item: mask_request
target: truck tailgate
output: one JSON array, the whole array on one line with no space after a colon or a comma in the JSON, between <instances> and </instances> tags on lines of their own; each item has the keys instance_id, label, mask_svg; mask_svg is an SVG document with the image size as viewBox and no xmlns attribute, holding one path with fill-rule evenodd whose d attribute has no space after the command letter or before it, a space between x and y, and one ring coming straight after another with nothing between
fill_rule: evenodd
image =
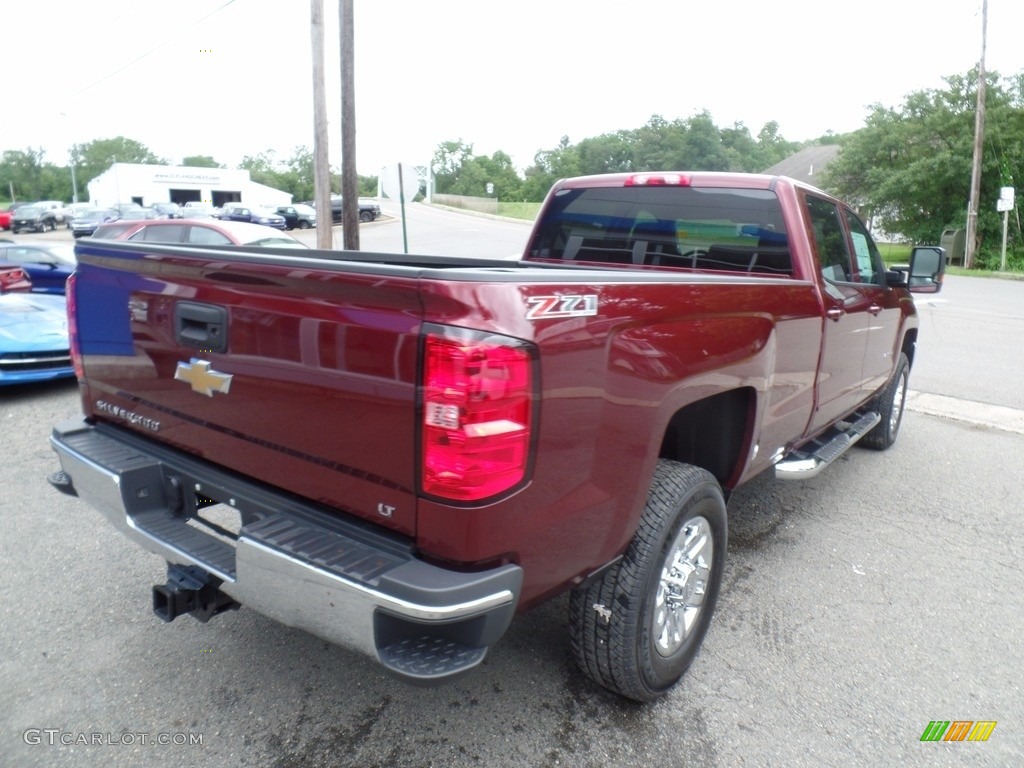
<instances>
[{"instance_id":1,"label":"truck tailgate","mask_svg":"<svg viewBox=\"0 0 1024 768\"><path fill-rule=\"evenodd\" d=\"M86 378L82 393L85 415L115 424L317 502L387 526L400 533L415 536L415 417L417 342L422 315L415 272L379 265L344 263L303 256L301 252L217 250L91 241L77 244L79 264L71 301Z\"/></svg>"}]
</instances>

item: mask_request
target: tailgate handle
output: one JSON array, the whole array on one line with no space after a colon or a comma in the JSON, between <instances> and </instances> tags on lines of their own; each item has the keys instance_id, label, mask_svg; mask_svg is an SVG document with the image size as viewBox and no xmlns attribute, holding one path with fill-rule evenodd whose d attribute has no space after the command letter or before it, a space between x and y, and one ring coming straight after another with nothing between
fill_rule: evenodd
<instances>
[{"instance_id":1,"label":"tailgate handle","mask_svg":"<svg viewBox=\"0 0 1024 768\"><path fill-rule=\"evenodd\" d=\"M180 345L213 352L227 352L227 342L228 314L226 308L217 306L192 302L177 302L174 312L175 338Z\"/></svg>"}]
</instances>

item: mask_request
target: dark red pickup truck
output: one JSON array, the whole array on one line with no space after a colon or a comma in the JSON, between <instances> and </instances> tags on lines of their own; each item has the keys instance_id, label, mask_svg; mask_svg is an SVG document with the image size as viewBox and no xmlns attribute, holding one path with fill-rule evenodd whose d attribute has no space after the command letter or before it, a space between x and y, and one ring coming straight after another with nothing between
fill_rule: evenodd
<instances>
[{"instance_id":1,"label":"dark red pickup truck","mask_svg":"<svg viewBox=\"0 0 1024 768\"><path fill-rule=\"evenodd\" d=\"M187 612L204 621L239 604L364 653L409 681L440 681L476 666L519 612L570 589L571 644L581 667L595 681L636 700L652 700L676 684L702 643L719 591L726 552L728 492L768 468L785 478L811 477L856 442L886 449L897 437L919 327L910 291L939 291L944 267L942 249L917 248L908 269L887 271L868 231L850 207L788 178L739 174L667 173L588 177L561 181L550 192L520 262L342 252L192 247L82 240L67 295L84 418L56 426L51 440L63 467L50 482L96 506L120 531L168 562L168 582L153 588L154 609L165 621Z\"/></svg>"}]
</instances>

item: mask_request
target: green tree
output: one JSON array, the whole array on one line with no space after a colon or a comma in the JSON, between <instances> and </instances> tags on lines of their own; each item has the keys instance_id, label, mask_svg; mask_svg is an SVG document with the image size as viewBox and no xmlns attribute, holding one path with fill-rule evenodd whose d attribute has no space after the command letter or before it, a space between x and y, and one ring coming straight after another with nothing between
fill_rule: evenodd
<instances>
[{"instance_id":1,"label":"green tree","mask_svg":"<svg viewBox=\"0 0 1024 768\"><path fill-rule=\"evenodd\" d=\"M516 170L510 156L501 151L494 152L490 157L473 155L473 146L460 141L442 142L433 154L433 170L435 178L435 188L438 193L481 197L490 196L505 200L521 201L523 182ZM488 193L488 184L493 185L493 192Z\"/></svg>"},{"instance_id":2,"label":"green tree","mask_svg":"<svg viewBox=\"0 0 1024 768\"><path fill-rule=\"evenodd\" d=\"M539 151L535 156L533 165L526 169L522 192L523 199L530 201L541 201L556 181L581 175L578 149L570 143L569 136L563 136L556 149Z\"/></svg>"},{"instance_id":3,"label":"green tree","mask_svg":"<svg viewBox=\"0 0 1024 768\"><path fill-rule=\"evenodd\" d=\"M44 150L29 148L22 150L5 150L0 158L0 187L3 195L12 195L15 200L42 199L43 165Z\"/></svg>"},{"instance_id":4,"label":"green tree","mask_svg":"<svg viewBox=\"0 0 1024 768\"><path fill-rule=\"evenodd\" d=\"M751 135L749 129L741 122L735 122L732 127L721 129L720 134L721 143L729 162L729 169L750 172L760 172L771 165L762 165L758 143Z\"/></svg>"},{"instance_id":5,"label":"green tree","mask_svg":"<svg viewBox=\"0 0 1024 768\"><path fill-rule=\"evenodd\" d=\"M211 168L225 168L211 156L199 155L184 157L181 162L181 166L188 167Z\"/></svg>"},{"instance_id":6,"label":"green tree","mask_svg":"<svg viewBox=\"0 0 1024 768\"><path fill-rule=\"evenodd\" d=\"M642 171L675 170L685 170L684 147L687 130L686 124L679 120L667 121L660 115L653 115L645 125L629 134L628 141L632 148L632 158L629 170Z\"/></svg>"},{"instance_id":7,"label":"green tree","mask_svg":"<svg viewBox=\"0 0 1024 768\"><path fill-rule=\"evenodd\" d=\"M252 181L277 189L285 190L289 183L285 172L279 168L279 164L275 157L275 152L272 148L253 156L246 155L238 166L239 169L248 171Z\"/></svg>"},{"instance_id":8,"label":"green tree","mask_svg":"<svg viewBox=\"0 0 1024 768\"><path fill-rule=\"evenodd\" d=\"M107 170L115 163L124 163L166 165L167 160L156 155L146 146L135 140L119 136L111 139L99 139L83 144L74 144L71 150L71 162L75 164L76 177L79 190L84 190L89 182Z\"/></svg>"},{"instance_id":9,"label":"green tree","mask_svg":"<svg viewBox=\"0 0 1024 768\"><path fill-rule=\"evenodd\" d=\"M978 73L974 70L966 74L946 77L947 88L912 92L898 109L874 105L865 127L843 138L840 154L826 171L822 182L829 190L860 205L863 212L889 232L901 234L916 242L937 243L944 228L964 228L970 189ZM986 76L986 114L978 224L978 254L991 258L1001 244L1001 216L994 210L1000 187L1021 174L1024 157L1024 104L1020 76L1004 80L994 71Z\"/></svg>"},{"instance_id":10,"label":"green tree","mask_svg":"<svg viewBox=\"0 0 1024 768\"><path fill-rule=\"evenodd\" d=\"M760 172L782 161L800 149L802 145L796 142L788 141L782 137L779 131L779 124L775 121L770 121L763 125L757 136L756 163L752 166L756 172ZM820 139L818 143L827 143Z\"/></svg>"},{"instance_id":11,"label":"green tree","mask_svg":"<svg viewBox=\"0 0 1024 768\"><path fill-rule=\"evenodd\" d=\"M484 156L467 158L460 168L458 174L451 187L451 194L456 194L481 197L487 196L505 200L521 200L522 181L515 169L510 157L500 150L489 157ZM488 193L488 184L492 185L493 192Z\"/></svg>"},{"instance_id":12,"label":"green tree","mask_svg":"<svg viewBox=\"0 0 1024 768\"><path fill-rule=\"evenodd\" d=\"M732 170L729 155L723 143L721 133L714 123L710 115L706 111L687 119L681 148L681 163L675 170L714 171L723 171Z\"/></svg>"},{"instance_id":13,"label":"green tree","mask_svg":"<svg viewBox=\"0 0 1024 768\"><path fill-rule=\"evenodd\" d=\"M587 175L605 173L634 171L633 160L634 153L630 133L626 131L619 131L581 140L576 146L576 150L581 174Z\"/></svg>"},{"instance_id":14,"label":"green tree","mask_svg":"<svg viewBox=\"0 0 1024 768\"><path fill-rule=\"evenodd\" d=\"M540 200L557 179L582 174L668 170L681 171L737 171L760 172L800 149L800 144L786 141L779 133L777 123L770 122L762 128L756 141L741 122L723 130L717 127L706 110L685 120L669 120L654 114L643 127L633 130L623 130L585 139L571 146L565 136L557 149L537 152L533 165L526 169L522 193L527 200Z\"/></svg>"},{"instance_id":15,"label":"green tree","mask_svg":"<svg viewBox=\"0 0 1024 768\"><path fill-rule=\"evenodd\" d=\"M29 148L22 150L5 150L0 157L0 196L5 198L10 196L19 201L27 201L45 199L70 200L72 196L72 187L69 168L55 165L44 160L45 150Z\"/></svg>"},{"instance_id":16,"label":"green tree","mask_svg":"<svg viewBox=\"0 0 1024 768\"><path fill-rule=\"evenodd\" d=\"M314 158L312 151L304 145L295 147L291 156L285 163L286 171L282 180L286 185L283 189L291 193L295 201L312 200L315 195Z\"/></svg>"},{"instance_id":17,"label":"green tree","mask_svg":"<svg viewBox=\"0 0 1024 768\"><path fill-rule=\"evenodd\" d=\"M435 182L435 190L442 194L463 194L454 190L463 166L467 161L473 157L473 146L465 143L461 140L442 142L435 151L432 160L432 166Z\"/></svg>"},{"instance_id":18,"label":"green tree","mask_svg":"<svg viewBox=\"0 0 1024 768\"><path fill-rule=\"evenodd\" d=\"M378 193L378 176L366 176L360 175L358 178L358 195L368 197L376 197Z\"/></svg>"}]
</instances>

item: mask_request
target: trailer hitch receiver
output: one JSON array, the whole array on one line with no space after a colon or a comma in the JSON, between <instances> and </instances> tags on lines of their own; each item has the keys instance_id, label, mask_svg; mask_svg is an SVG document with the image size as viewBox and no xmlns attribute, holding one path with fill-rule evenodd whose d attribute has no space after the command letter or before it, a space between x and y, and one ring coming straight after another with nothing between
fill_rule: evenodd
<instances>
[{"instance_id":1,"label":"trailer hitch receiver","mask_svg":"<svg viewBox=\"0 0 1024 768\"><path fill-rule=\"evenodd\" d=\"M181 615L190 614L198 620L204 623L217 614L238 608L239 604L219 590L220 581L198 568L168 564L167 582L162 585L156 585L152 588L154 613L165 622L169 622Z\"/></svg>"}]
</instances>

